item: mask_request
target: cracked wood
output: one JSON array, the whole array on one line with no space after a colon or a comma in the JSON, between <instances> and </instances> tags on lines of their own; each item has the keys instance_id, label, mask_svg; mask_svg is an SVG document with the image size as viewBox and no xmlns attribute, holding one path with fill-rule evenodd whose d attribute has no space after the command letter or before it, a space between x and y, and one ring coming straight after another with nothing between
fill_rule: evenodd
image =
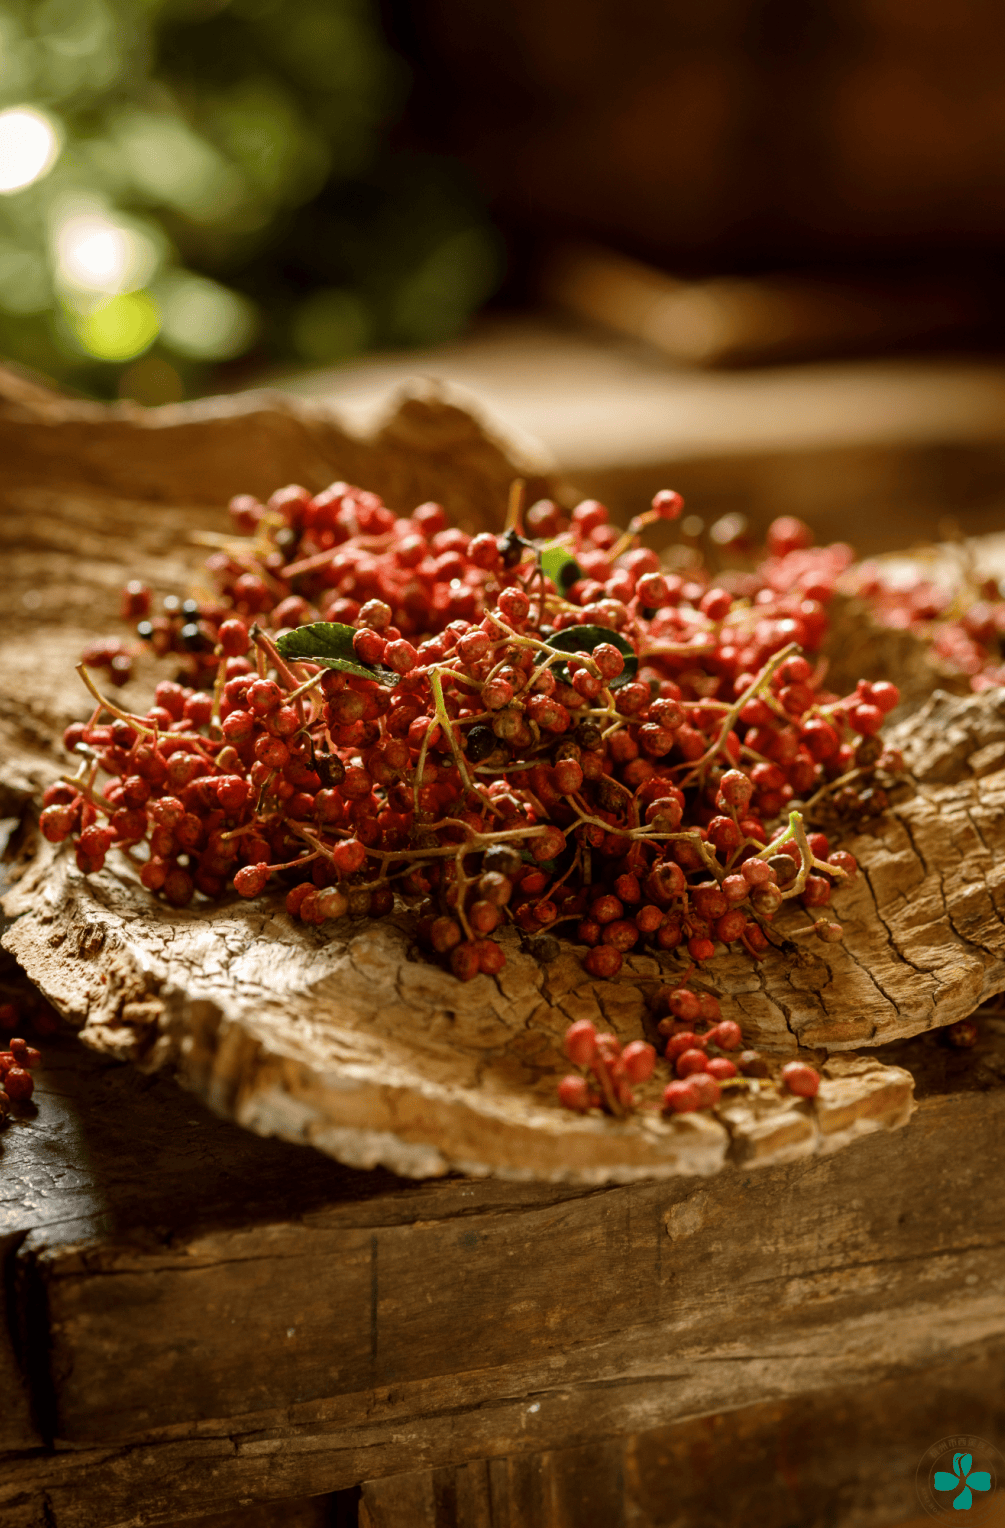
<instances>
[{"instance_id":1,"label":"cracked wood","mask_svg":"<svg viewBox=\"0 0 1005 1528\"><path fill-rule=\"evenodd\" d=\"M255 1130L310 1143L344 1161L423 1176L450 1170L594 1182L717 1171L727 1162L771 1162L836 1149L863 1131L900 1126L910 1113L910 1077L870 1061L832 1061L815 1105L780 1097L773 1088L730 1090L718 1115L663 1119L653 1111L622 1121L569 1116L554 1103L562 1031L571 1018L591 1017L626 1040L647 1034L644 993L682 969L674 956L633 955L617 983L591 983L570 946L551 966L540 966L510 935L504 972L466 984L415 957L407 913L381 923L340 925L332 939L288 919L275 898L175 912L149 899L124 863L85 882L67 854L43 845L5 905L15 921L5 945L92 1044L149 1068L168 1067L219 1112ZM20 807L56 769L53 740L67 720L85 713L69 669L81 638L108 623L112 593L137 547L151 575L166 557L169 581L181 588L192 564L180 534L214 518L204 504L263 477L299 476L311 486L337 471L371 480L397 505L432 492L476 523L490 523L515 466L468 416L436 401L411 400L372 441L355 440L326 414L252 398L151 412L56 400L0 380L0 439L10 447L10 533L19 548L14 588L39 596L49 624L32 639L8 622L5 633L6 810ZM738 954L718 958L705 981L730 999L748 1040L777 1055L847 1052L950 1023L1005 986L1005 939L996 851L1005 793L1005 726L996 690L980 697L942 698L903 734L916 779L874 830L847 843L863 867L859 879L835 898L847 937L841 946L785 937L805 916L790 909L776 924L778 947L759 965ZM133 686L149 688L157 668L152 659ZM69 577L74 555L83 575L76 595Z\"/></svg>"}]
</instances>

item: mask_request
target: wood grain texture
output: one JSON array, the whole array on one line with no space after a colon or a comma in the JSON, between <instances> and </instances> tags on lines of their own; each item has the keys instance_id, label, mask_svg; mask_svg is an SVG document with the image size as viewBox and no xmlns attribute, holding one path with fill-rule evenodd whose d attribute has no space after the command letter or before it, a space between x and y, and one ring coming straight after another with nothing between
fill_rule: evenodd
<instances>
[{"instance_id":1,"label":"wood grain texture","mask_svg":"<svg viewBox=\"0 0 1005 1528\"><path fill-rule=\"evenodd\" d=\"M375 924L348 924L330 939L293 922L275 897L177 912L153 903L127 870L82 878L68 853L43 850L4 905L17 919L3 941L31 978L81 1030L84 1041L152 1068L166 1066L212 1107L250 1129L308 1143L355 1166L382 1165L412 1177L451 1171L592 1183L715 1172L732 1158L759 1163L835 1149L865 1130L899 1127L910 1116L910 1076L865 1059L826 1077L817 1101L797 1101L771 1082L732 1085L718 1113L662 1117L657 1108L663 1085L657 1077L638 1091L645 1108L625 1120L575 1116L559 1107L554 1087L567 1068L560 1041L569 1021L588 1016L626 1041L650 1033L644 995L662 971L653 955L629 959L627 980L600 984L587 979L574 949L544 967L511 934L506 937L507 965L497 978L461 983L416 955L407 912ZM784 1024L806 978L827 985L845 975L813 958L803 967L778 955L760 967L731 962L722 990L733 988L747 1035L777 1050L795 1051L796 1040ZM874 1038L880 1027L857 1019L854 1038ZM848 980L864 987L861 968L844 956ZM886 1029L910 1033L909 1022Z\"/></svg>"},{"instance_id":2,"label":"wood grain texture","mask_svg":"<svg viewBox=\"0 0 1005 1528\"><path fill-rule=\"evenodd\" d=\"M923 1528L913 1477L923 1450L949 1430L996 1440L1005 1425L1005 1349L996 1347L962 1361L937 1365L874 1385L845 1388L693 1419L641 1434L605 1439L582 1447L516 1455L366 1481L360 1506L360 1528L597 1528L721 1528L722 1523L755 1524L767 1528ZM1005 1522L1005 1499L990 1521L994 1528Z\"/></svg>"},{"instance_id":3,"label":"wood grain texture","mask_svg":"<svg viewBox=\"0 0 1005 1528\"><path fill-rule=\"evenodd\" d=\"M27 1379L46 1442L0 1459L0 1521L39 1528L151 1528L257 1503L337 1491L376 1477L570 1449L597 1451L597 1441L714 1418L742 1443L757 1427L728 1419L742 1408L772 1405L793 1420L837 1388L906 1384L905 1375L1005 1351L1005 1190L993 1166L1005 1113L1005 1025L987 1019L976 1051L954 1052L932 1035L897 1043L888 1058L917 1075L920 1106L906 1130L864 1138L848 1151L760 1172L596 1189L455 1179L417 1183L345 1168L321 1155L233 1129L167 1080L86 1052L69 1037L49 1044L37 1104L0 1137L0 1225L17 1250L6 1272L7 1325L25 1333L14 1360ZM492 1466L519 1505L541 1469L531 1460Z\"/></svg>"},{"instance_id":4,"label":"wood grain texture","mask_svg":"<svg viewBox=\"0 0 1005 1528\"><path fill-rule=\"evenodd\" d=\"M382 1224L382 1203L328 1209L291 1226L142 1239L23 1251L27 1275L45 1287L58 1449L0 1466L0 1504L44 1487L58 1528L165 1522L235 1503L334 1490L379 1475L505 1455L587 1446L593 1439L647 1431L690 1418L852 1385L883 1383L912 1369L981 1355L1005 1344L1005 1279L1001 1187L983 1172L978 1190L970 1165L994 1150L1004 1116L1002 1090L932 1100L904 1133L870 1138L849 1153L704 1185L635 1185L508 1210L479 1202L479 1185L459 1218L458 1185L450 1185L454 1202L427 1200L417 1224Z\"/></svg>"}]
</instances>

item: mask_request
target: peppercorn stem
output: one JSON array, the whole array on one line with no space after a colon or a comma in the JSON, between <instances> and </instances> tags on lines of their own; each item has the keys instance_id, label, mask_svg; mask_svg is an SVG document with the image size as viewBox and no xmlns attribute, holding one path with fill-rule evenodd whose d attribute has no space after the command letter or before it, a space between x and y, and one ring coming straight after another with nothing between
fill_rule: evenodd
<instances>
[{"instance_id":1,"label":"peppercorn stem","mask_svg":"<svg viewBox=\"0 0 1005 1528\"><path fill-rule=\"evenodd\" d=\"M808 813L822 799L831 792L861 777L866 772L860 768L856 768L838 777L832 781L825 783L804 806L804 812Z\"/></svg>"},{"instance_id":2,"label":"peppercorn stem","mask_svg":"<svg viewBox=\"0 0 1005 1528\"><path fill-rule=\"evenodd\" d=\"M525 481L518 477L513 480L510 486L504 531L514 530L520 533L525 489Z\"/></svg>"},{"instance_id":3,"label":"peppercorn stem","mask_svg":"<svg viewBox=\"0 0 1005 1528\"><path fill-rule=\"evenodd\" d=\"M771 678L786 658L800 650L795 642L788 644L772 657L759 674L731 706L724 717L717 740L696 763L692 775L688 779L701 775L718 753L725 750L726 741L732 731L742 709L751 699L757 698L770 682Z\"/></svg>"}]
</instances>

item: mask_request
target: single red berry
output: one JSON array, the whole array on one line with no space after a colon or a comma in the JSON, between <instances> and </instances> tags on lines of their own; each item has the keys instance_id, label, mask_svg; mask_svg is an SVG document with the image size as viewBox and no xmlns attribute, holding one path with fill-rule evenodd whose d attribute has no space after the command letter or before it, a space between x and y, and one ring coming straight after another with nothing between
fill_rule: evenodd
<instances>
[{"instance_id":1,"label":"single red berry","mask_svg":"<svg viewBox=\"0 0 1005 1528\"><path fill-rule=\"evenodd\" d=\"M499 546L496 537L487 532L483 532L473 537L468 544L467 551L468 560L475 566L484 570L490 570L496 567L500 560Z\"/></svg>"},{"instance_id":2,"label":"single red berry","mask_svg":"<svg viewBox=\"0 0 1005 1528\"><path fill-rule=\"evenodd\" d=\"M497 606L500 616L511 625L515 625L525 620L530 610L530 601L526 593L521 589L510 586L501 590L497 602Z\"/></svg>"},{"instance_id":3,"label":"single red berry","mask_svg":"<svg viewBox=\"0 0 1005 1528\"><path fill-rule=\"evenodd\" d=\"M737 1068L732 1061L724 1057L717 1057L709 1059L707 1071L718 1083L737 1075Z\"/></svg>"},{"instance_id":4,"label":"single red berry","mask_svg":"<svg viewBox=\"0 0 1005 1528\"><path fill-rule=\"evenodd\" d=\"M714 1076L707 1072L693 1074L689 1080L693 1084L698 1100L698 1108L710 1108L715 1106L721 1101L721 1089L719 1083Z\"/></svg>"},{"instance_id":5,"label":"single red berry","mask_svg":"<svg viewBox=\"0 0 1005 1528\"><path fill-rule=\"evenodd\" d=\"M845 850L837 849L827 856L828 863L845 872L851 880L857 875L858 867L857 861L851 853Z\"/></svg>"},{"instance_id":6,"label":"single red berry","mask_svg":"<svg viewBox=\"0 0 1005 1528\"><path fill-rule=\"evenodd\" d=\"M672 490L665 489L657 492L652 500L652 509L661 519L672 520L680 519L684 506L684 500L680 494Z\"/></svg>"},{"instance_id":7,"label":"single red berry","mask_svg":"<svg viewBox=\"0 0 1005 1528\"><path fill-rule=\"evenodd\" d=\"M599 979L608 980L617 975L623 965L623 957L621 951L610 945L601 944L590 950L583 963L588 972Z\"/></svg>"},{"instance_id":8,"label":"single red berry","mask_svg":"<svg viewBox=\"0 0 1005 1528\"><path fill-rule=\"evenodd\" d=\"M802 727L800 733L801 741L814 760L822 763L833 757L839 750L839 740L837 732L827 721L820 717L812 717Z\"/></svg>"},{"instance_id":9,"label":"single red berry","mask_svg":"<svg viewBox=\"0 0 1005 1528\"><path fill-rule=\"evenodd\" d=\"M259 896L264 890L270 876L270 865L264 864L245 865L235 875L233 881L234 888L242 897L251 898Z\"/></svg>"},{"instance_id":10,"label":"single red berry","mask_svg":"<svg viewBox=\"0 0 1005 1528\"><path fill-rule=\"evenodd\" d=\"M458 944L450 953L450 968L454 975L463 981L471 980L479 974L479 964L478 953L471 943Z\"/></svg>"},{"instance_id":11,"label":"single red berry","mask_svg":"<svg viewBox=\"0 0 1005 1528\"><path fill-rule=\"evenodd\" d=\"M39 823L43 835L49 842L58 843L63 842L73 830L77 816L77 805L61 805L47 806L40 814Z\"/></svg>"},{"instance_id":12,"label":"single red berry","mask_svg":"<svg viewBox=\"0 0 1005 1528\"><path fill-rule=\"evenodd\" d=\"M287 895L285 904L287 912L292 916L299 918L302 905L306 897L314 894L315 889L310 882L304 882L292 888Z\"/></svg>"},{"instance_id":13,"label":"single red berry","mask_svg":"<svg viewBox=\"0 0 1005 1528\"><path fill-rule=\"evenodd\" d=\"M12 1102L27 1102L32 1096L34 1089L34 1081L29 1071L23 1067L15 1065L8 1068L4 1082L4 1089Z\"/></svg>"},{"instance_id":14,"label":"single red berry","mask_svg":"<svg viewBox=\"0 0 1005 1528\"><path fill-rule=\"evenodd\" d=\"M656 1054L654 1047L647 1042L639 1040L631 1042L625 1046L620 1059L626 1074L630 1081L637 1084L647 1081L653 1074L655 1068Z\"/></svg>"},{"instance_id":15,"label":"single red berry","mask_svg":"<svg viewBox=\"0 0 1005 1528\"><path fill-rule=\"evenodd\" d=\"M683 1051L677 1055L675 1068L678 1078L685 1078L694 1073L706 1070L708 1065L708 1058L702 1049L694 1046Z\"/></svg>"},{"instance_id":16,"label":"single red berry","mask_svg":"<svg viewBox=\"0 0 1005 1528\"><path fill-rule=\"evenodd\" d=\"M259 716L266 716L277 708L282 700L282 691L274 681L266 679L258 679L247 690L247 703L251 711Z\"/></svg>"},{"instance_id":17,"label":"single red berry","mask_svg":"<svg viewBox=\"0 0 1005 1528\"><path fill-rule=\"evenodd\" d=\"M831 897L831 884L824 876L810 875L807 879L803 890L801 899L804 906L808 908L828 905Z\"/></svg>"},{"instance_id":18,"label":"single red berry","mask_svg":"<svg viewBox=\"0 0 1005 1528\"><path fill-rule=\"evenodd\" d=\"M476 951L480 970L482 974L491 975L497 974L506 963L506 955L501 946L494 940L486 938L473 941L472 948Z\"/></svg>"},{"instance_id":19,"label":"single red berry","mask_svg":"<svg viewBox=\"0 0 1005 1528\"><path fill-rule=\"evenodd\" d=\"M738 1050L742 1047L743 1041L740 1027L734 1020L722 1020L707 1035L707 1040L722 1049L730 1051Z\"/></svg>"},{"instance_id":20,"label":"single red berry","mask_svg":"<svg viewBox=\"0 0 1005 1528\"><path fill-rule=\"evenodd\" d=\"M795 550L802 550L812 545L813 537L810 528L803 522L793 516L782 516L772 522L767 531L767 546L774 557L782 557Z\"/></svg>"},{"instance_id":21,"label":"single red berry","mask_svg":"<svg viewBox=\"0 0 1005 1528\"><path fill-rule=\"evenodd\" d=\"M314 915L315 921L320 922L340 918L350 911L350 901L342 891L334 887L329 887L318 890L314 905Z\"/></svg>"},{"instance_id":22,"label":"single red berry","mask_svg":"<svg viewBox=\"0 0 1005 1528\"><path fill-rule=\"evenodd\" d=\"M722 620L728 615L732 605L732 596L725 590L718 588L711 588L701 598L699 608L709 619L717 622Z\"/></svg>"},{"instance_id":23,"label":"single red berry","mask_svg":"<svg viewBox=\"0 0 1005 1528\"><path fill-rule=\"evenodd\" d=\"M569 1026L564 1037L563 1046L568 1059L578 1066L588 1066L592 1061L596 1051L596 1029L590 1020L580 1020Z\"/></svg>"},{"instance_id":24,"label":"single red berry","mask_svg":"<svg viewBox=\"0 0 1005 1528\"><path fill-rule=\"evenodd\" d=\"M622 652L613 643L600 643L594 650L591 656L605 679L612 679L623 673L625 660Z\"/></svg>"},{"instance_id":25,"label":"single red berry","mask_svg":"<svg viewBox=\"0 0 1005 1528\"><path fill-rule=\"evenodd\" d=\"M573 1073L562 1078L558 1085L558 1097L563 1106L575 1112L583 1113L587 1112L590 1106L590 1090L587 1080Z\"/></svg>"},{"instance_id":26,"label":"single red berry","mask_svg":"<svg viewBox=\"0 0 1005 1528\"><path fill-rule=\"evenodd\" d=\"M818 1093L821 1079L816 1070L805 1063L793 1061L783 1065L781 1076L784 1086L792 1093L800 1097L812 1098Z\"/></svg>"},{"instance_id":27,"label":"single red berry","mask_svg":"<svg viewBox=\"0 0 1005 1528\"><path fill-rule=\"evenodd\" d=\"M651 934L657 932L664 924L666 915L662 910L653 904L646 904L635 913L635 923L643 934Z\"/></svg>"},{"instance_id":28,"label":"single red berry","mask_svg":"<svg viewBox=\"0 0 1005 1528\"><path fill-rule=\"evenodd\" d=\"M894 710L900 701L900 691L896 685L888 681L875 681L869 686L868 697L872 704L885 714Z\"/></svg>"},{"instance_id":29,"label":"single red berry","mask_svg":"<svg viewBox=\"0 0 1005 1528\"><path fill-rule=\"evenodd\" d=\"M224 621L218 629L218 638L220 646L224 654L229 657L241 657L246 653L250 644L249 633L245 622L234 616Z\"/></svg>"},{"instance_id":30,"label":"single red berry","mask_svg":"<svg viewBox=\"0 0 1005 1528\"><path fill-rule=\"evenodd\" d=\"M414 646L406 640L402 638L387 643L383 656L384 663L400 676L411 672L418 664L418 654Z\"/></svg>"},{"instance_id":31,"label":"single red berry","mask_svg":"<svg viewBox=\"0 0 1005 1528\"><path fill-rule=\"evenodd\" d=\"M716 939L728 944L740 939L745 930L747 921L745 914L738 909L733 909L714 922L714 932Z\"/></svg>"},{"instance_id":32,"label":"single red berry","mask_svg":"<svg viewBox=\"0 0 1005 1528\"><path fill-rule=\"evenodd\" d=\"M852 707L848 713L848 720L853 730L863 736L871 736L876 734L882 726L883 720L883 713L878 706L870 704L860 704Z\"/></svg>"},{"instance_id":33,"label":"single red berry","mask_svg":"<svg viewBox=\"0 0 1005 1528\"><path fill-rule=\"evenodd\" d=\"M672 1063L687 1051L705 1048L708 1036L698 1036L690 1031L684 1031L670 1036L665 1051L666 1058Z\"/></svg>"},{"instance_id":34,"label":"single red berry","mask_svg":"<svg viewBox=\"0 0 1005 1528\"><path fill-rule=\"evenodd\" d=\"M382 662L386 646L386 639L377 632L369 628L364 627L355 632L353 638L353 651L361 663L371 666Z\"/></svg>"},{"instance_id":35,"label":"single red berry","mask_svg":"<svg viewBox=\"0 0 1005 1528\"><path fill-rule=\"evenodd\" d=\"M553 777L555 788L563 795L577 792L582 788L584 777L581 766L573 759L563 759L554 766Z\"/></svg>"},{"instance_id":36,"label":"single red berry","mask_svg":"<svg viewBox=\"0 0 1005 1528\"><path fill-rule=\"evenodd\" d=\"M665 1089L663 1097L663 1112L681 1113L695 1111L700 1107L699 1092L691 1079L670 1082Z\"/></svg>"}]
</instances>

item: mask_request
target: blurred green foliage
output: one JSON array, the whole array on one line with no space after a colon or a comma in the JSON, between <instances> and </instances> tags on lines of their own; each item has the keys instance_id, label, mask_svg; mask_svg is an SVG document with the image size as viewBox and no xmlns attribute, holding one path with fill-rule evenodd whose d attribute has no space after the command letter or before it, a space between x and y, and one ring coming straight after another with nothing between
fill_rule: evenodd
<instances>
[{"instance_id":1,"label":"blurred green foliage","mask_svg":"<svg viewBox=\"0 0 1005 1528\"><path fill-rule=\"evenodd\" d=\"M451 162L389 146L390 129L401 114L410 88L407 67L385 44L370 0L0 0L0 352L100 396L122 391L168 397L214 385L228 361L332 363L373 347L426 344L453 336L496 286L502 272L499 244L474 193Z\"/></svg>"}]
</instances>

